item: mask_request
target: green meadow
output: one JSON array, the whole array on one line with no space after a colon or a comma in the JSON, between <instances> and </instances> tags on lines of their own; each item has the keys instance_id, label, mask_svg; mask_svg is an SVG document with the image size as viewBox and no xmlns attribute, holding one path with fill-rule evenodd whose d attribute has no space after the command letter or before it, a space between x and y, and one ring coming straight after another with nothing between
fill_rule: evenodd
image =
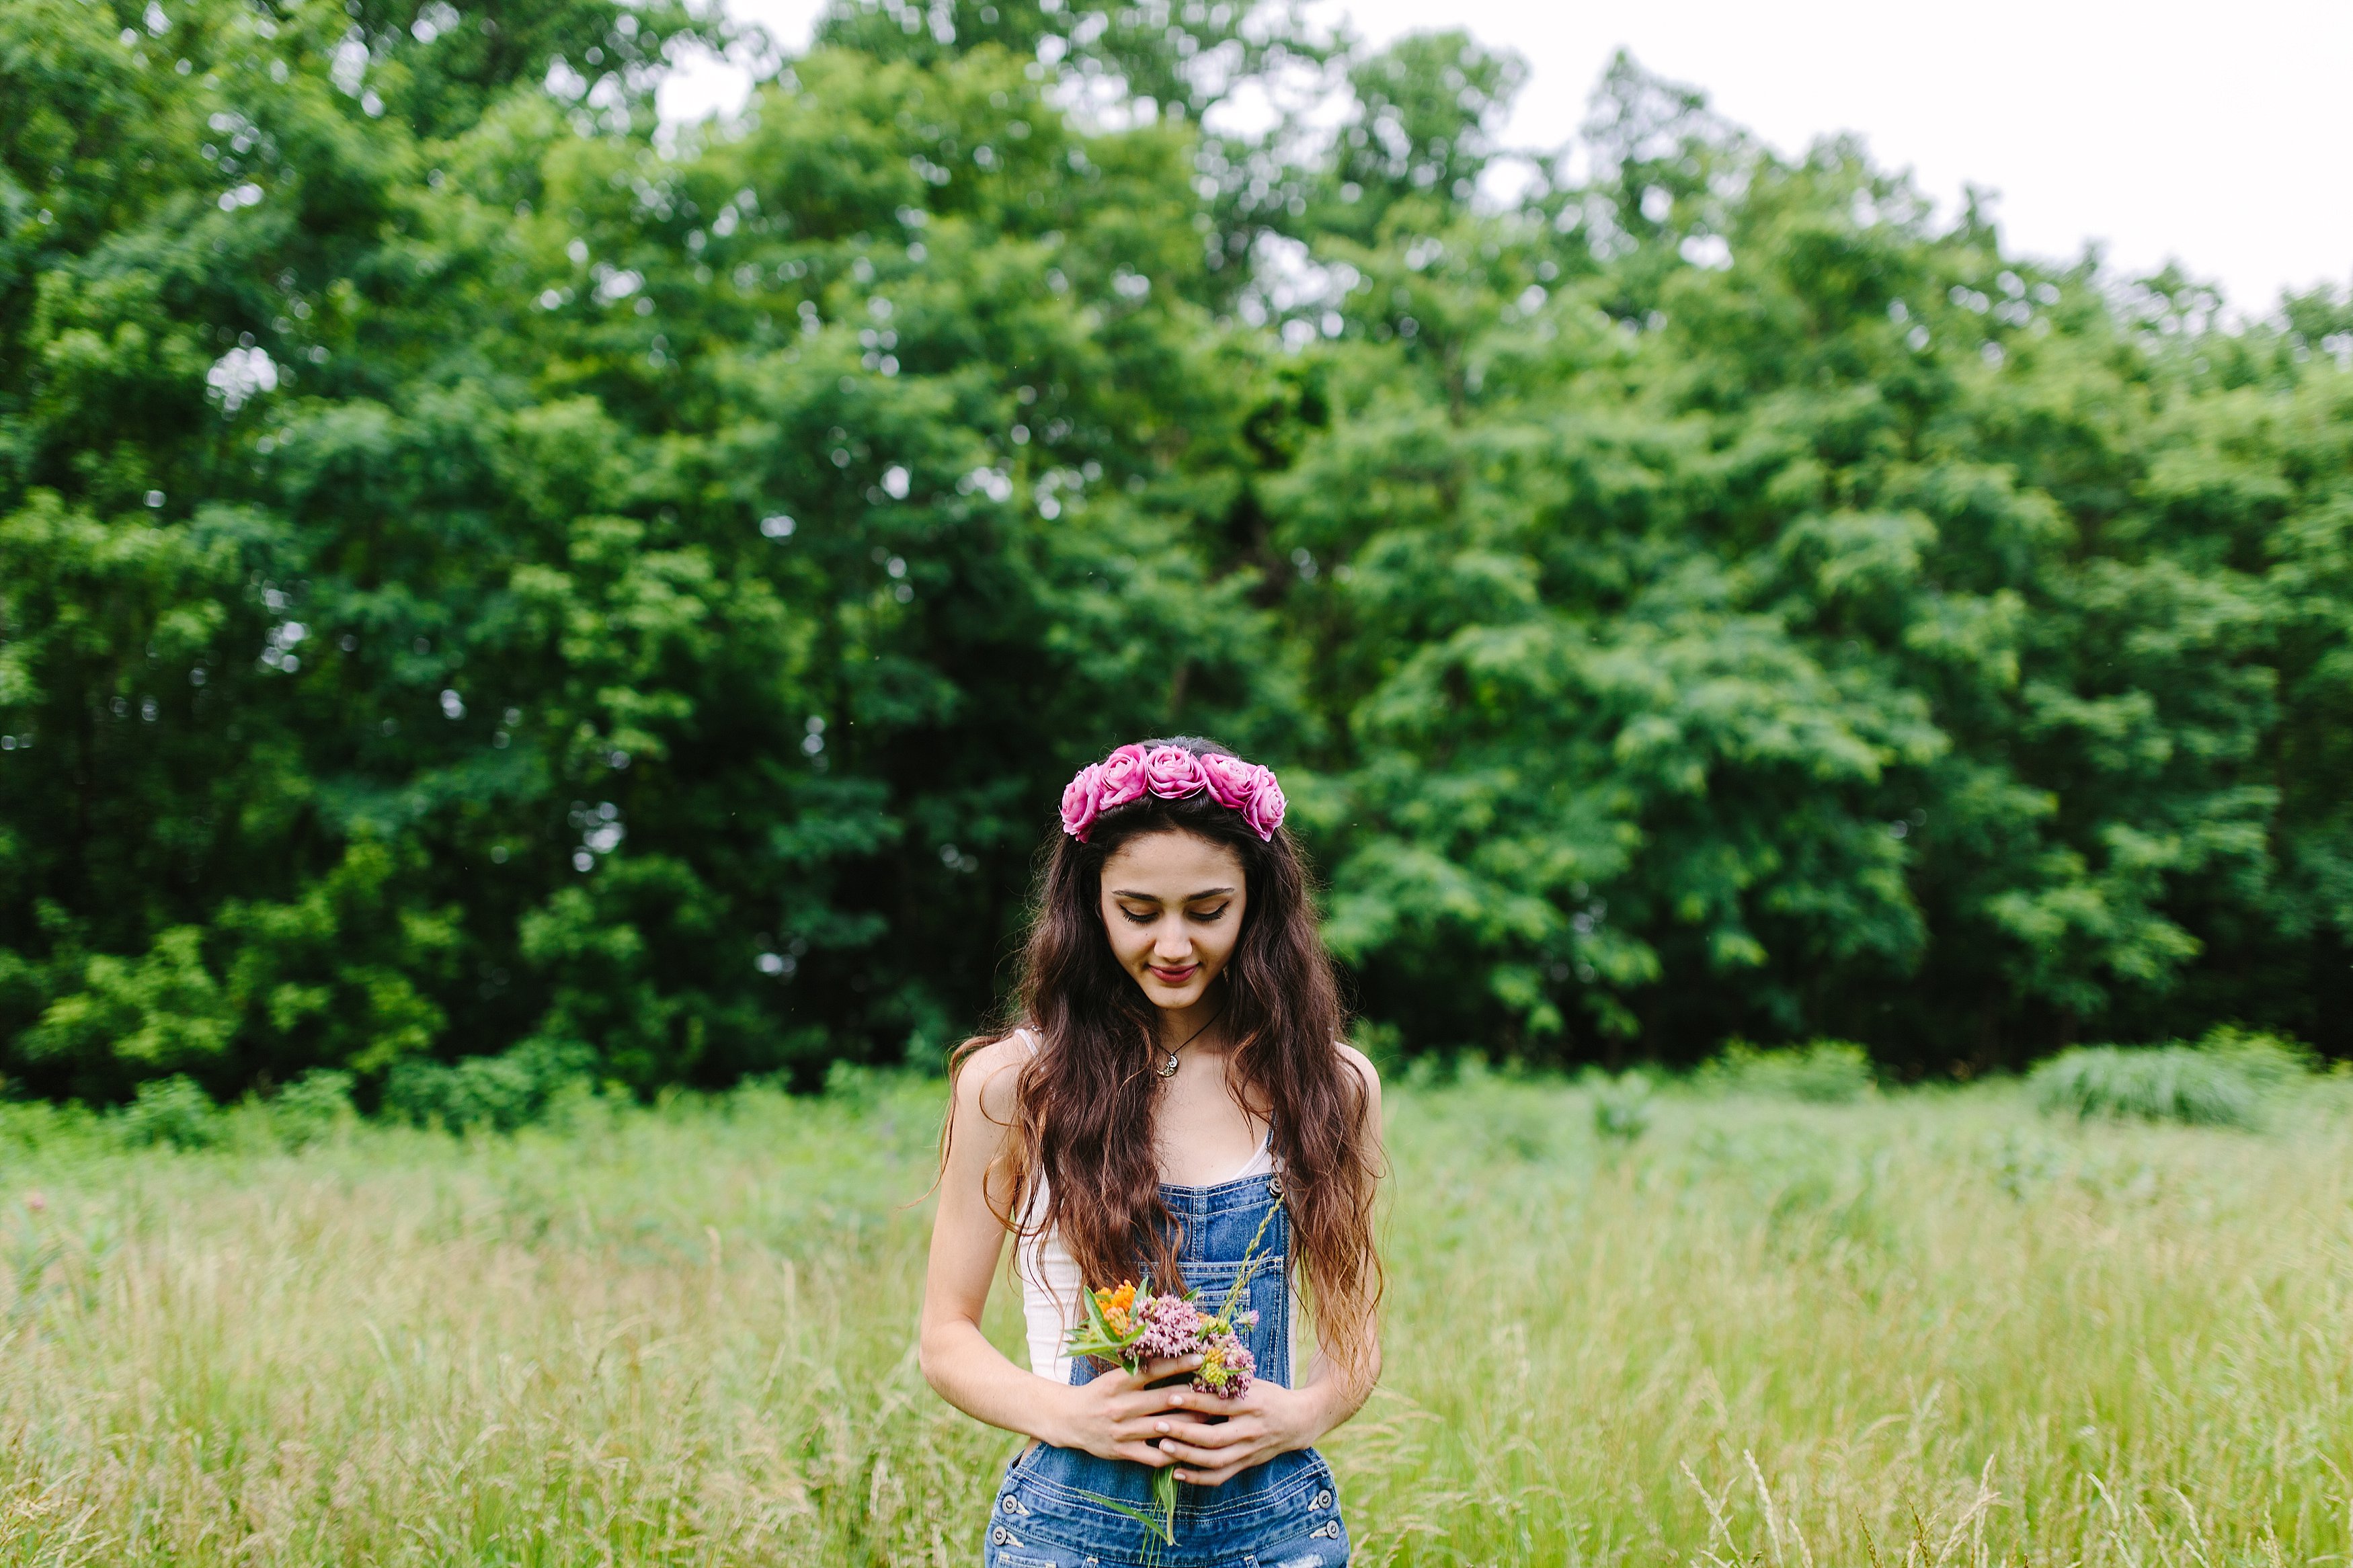
<instances>
[{"instance_id":1,"label":"green meadow","mask_svg":"<svg viewBox=\"0 0 2353 1568\"><path fill-rule=\"evenodd\" d=\"M1363 1563L2202 1564L2345 1562L2353 1491L2353 1082L2300 1078L2242 1127L2078 1118L2046 1111L2015 1081L1808 1100L1820 1086L1750 1072L1661 1085L1424 1071L1392 1085L1385 1379L1369 1407L1329 1443ZM961 1563L975 1561L987 1492L1016 1441L949 1410L923 1384L913 1350L940 1081L840 1073L821 1098L754 1088L639 1108L577 1093L516 1134L450 1134L246 1107L218 1113L196 1148L132 1144L124 1118L9 1106L0 1168L0 1561L11 1563ZM1010 1301L992 1305L999 1343L1018 1344Z\"/></svg>"}]
</instances>

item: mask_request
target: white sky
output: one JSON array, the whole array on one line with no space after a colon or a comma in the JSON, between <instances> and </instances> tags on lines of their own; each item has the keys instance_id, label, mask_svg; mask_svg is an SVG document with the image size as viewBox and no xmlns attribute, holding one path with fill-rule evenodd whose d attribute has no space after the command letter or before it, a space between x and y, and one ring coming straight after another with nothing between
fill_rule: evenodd
<instances>
[{"instance_id":1,"label":"white sky","mask_svg":"<svg viewBox=\"0 0 2353 1568\"><path fill-rule=\"evenodd\" d=\"M1546 148L1568 140L1613 49L1624 46L1650 70L1704 89L1718 110L1788 153L1828 132L1860 132L1881 165L1911 169L1922 189L1950 211L1965 181L1997 192L1996 212L2014 248L2065 260L2096 239L2118 271L2147 272L2169 258L2221 284L2238 309L2262 314L2284 288L2353 280L2353 0L2241 0L2228 6L2168 0L1983 0L1966 7L1873 0L1616 0L1580 5L1524 0L1451 0L1442 9L1408 0L1324 0L1320 15L1350 16L1357 32L1377 43L1419 26L1459 26L1525 56L1532 68L1505 140ZM663 89L665 118L690 118L742 101L745 73L715 62L682 72ZM788 51L805 48L818 0L724 0L733 16L765 25Z\"/></svg>"}]
</instances>

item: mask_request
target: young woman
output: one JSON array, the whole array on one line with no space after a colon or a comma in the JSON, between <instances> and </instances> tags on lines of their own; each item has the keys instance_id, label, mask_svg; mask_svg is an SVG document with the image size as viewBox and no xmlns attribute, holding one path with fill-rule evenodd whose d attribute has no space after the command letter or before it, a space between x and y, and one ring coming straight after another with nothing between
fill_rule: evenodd
<instances>
[{"instance_id":1,"label":"young woman","mask_svg":"<svg viewBox=\"0 0 2353 1568\"><path fill-rule=\"evenodd\" d=\"M1344 1019L1274 774L1201 739L1182 738L1125 746L1081 772L1067 790L1026 953L1018 1026L958 1052L922 1325L921 1363L933 1387L967 1415L1033 1439L1008 1468L992 1504L984 1560L989 1568L1337 1568L1350 1550L1331 1472L1311 1446L1360 1408L1379 1371L1372 1208L1380 1161L1379 1083L1370 1063L1338 1038ZM1205 1311L1223 1306L1254 1241L1264 1262L1245 1288L1256 1321L1238 1329L1257 1366L1249 1393L1231 1400L1194 1388L1198 1355L1149 1363L1137 1376L1065 1354L1082 1289L1146 1279L1155 1290L1198 1289ZM988 1342L979 1321L1009 1232L1022 1289L1029 1368L1017 1367ZM1178 1485L1173 1545L1102 1498L1149 1510L1155 1469L1174 1466ZM1301 1289L1311 1304L1316 1353L1303 1370L1295 1362Z\"/></svg>"}]
</instances>

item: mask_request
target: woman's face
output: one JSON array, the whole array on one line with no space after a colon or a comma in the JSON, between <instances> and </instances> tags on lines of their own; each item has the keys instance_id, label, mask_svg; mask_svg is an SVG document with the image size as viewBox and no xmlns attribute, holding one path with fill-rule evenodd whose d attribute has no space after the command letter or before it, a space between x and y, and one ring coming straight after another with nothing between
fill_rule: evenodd
<instances>
[{"instance_id":1,"label":"woman's face","mask_svg":"<svg viewBox=\"0 0 2353 1568\"><path fill-rule=\"evenodd\" d=\"M1148 997L1162 1008L1183 1009L1200 1001L1230 958L1240 933L1247 899L1245 868L1236 850L1185 832L1170 830L1143 835L1126 840L1105 859L1101 877L1101 914L1113 953Z\"/></svg>"}]
</instances>

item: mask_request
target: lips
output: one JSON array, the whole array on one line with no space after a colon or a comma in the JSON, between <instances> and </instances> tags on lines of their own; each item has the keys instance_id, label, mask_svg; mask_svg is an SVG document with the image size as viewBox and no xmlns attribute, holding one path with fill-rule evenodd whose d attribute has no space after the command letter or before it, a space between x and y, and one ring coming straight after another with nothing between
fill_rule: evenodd
<instances>
[{"instance_id":1,"label":"lips","mask_svg":"<svg viewBox=\"0 0 2353 1568\"><path fill-rule=\"evenodd\" d=\"M1180 986L1186 984L1198 972L1201 965L1195 963L1172 968L1156 965L1147 965L1149 972L1163 984L1173 986Z\"/></svg>"}]
</instances>

